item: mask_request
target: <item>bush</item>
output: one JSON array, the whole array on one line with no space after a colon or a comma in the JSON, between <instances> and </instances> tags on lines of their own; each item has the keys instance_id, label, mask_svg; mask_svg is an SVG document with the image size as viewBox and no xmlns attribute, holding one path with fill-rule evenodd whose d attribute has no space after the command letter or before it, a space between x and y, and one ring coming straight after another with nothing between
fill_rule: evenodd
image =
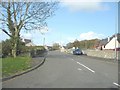
<instances>
[{"instance_id":1,"label":"bush","mask_svg":"<svg viewBox=\"0 0 120 90\"><path fill-rule=\"evenodd\" d=\"M7 55L11 55L12 47L12 41L8 39L6 41L2 41L2 53L4 57L9 56Z\"/></svg>"},{"instance_id":2,"label":"bush","mask_svg":"<svg viewBox=\"0 0 120 90\"><path fill-rule=\"evenodd\" d=\"M9 56L13 55L12 54L13 43L12 45L13 42L12 39L6 39L8 40L2 41L2 53L4 57ZM30 51L28 50L30 49L26 47L24 42L23 42L20 40L19 39L17 50L17 55L18 55L22 53Z\"/></svg>"},{"instance_id":3,"label":"bush","mask_svg":"<svg viewBox=\"0 0 120 90\"><path fill-rule=\"evenodd\" d=\"M44 50L37 49L35 50L34 48L33 51L32 49L30 53L31 57L40 57L44 55L46 53L44 52L48 52L44 49Z\"/></svg>"},{"instance_id":4,"label":"bush","mask_svg":"<svg viewBox=\"0 0 120 90\"><path fill-rule=\"evenodd\" d=\"M20 40L19 39L17 50L17 56L25 56L29 54L33 57L37 55L37 56L39 56L41 52L45 51L45 48L42 46L32 46L28 47L24 45L26 44ZM8 39L4 41L2 41L2 55L1 53L2 57L4 57L11 56L12 54L12 46L13 48L12 43L13 43L12 39ZM37 52L37 54L35 53ZM37 50L37 51L36 51L36 50Z\"/></svg>"}]
</instances>

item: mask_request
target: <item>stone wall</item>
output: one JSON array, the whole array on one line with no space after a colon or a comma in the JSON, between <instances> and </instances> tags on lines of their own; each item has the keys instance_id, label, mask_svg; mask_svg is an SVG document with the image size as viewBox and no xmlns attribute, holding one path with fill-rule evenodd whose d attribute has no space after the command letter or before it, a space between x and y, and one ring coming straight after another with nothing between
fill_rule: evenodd
<instances>
[{"instance_id":1,"label":"stone wall","mask_svg":"<svg viewBox=\"0 0 120 90\"><path fill-rule=\"evenodd\" d=\"M117 55L117 58L118 60L120 56L120 51L118 52L117 50L117 54L115 53L115 51L111 50L84 50L84 53L88 55L88 56L92 56L97 57L111 59L115 59L115 56Z\"/></svg>"}]
</instances>

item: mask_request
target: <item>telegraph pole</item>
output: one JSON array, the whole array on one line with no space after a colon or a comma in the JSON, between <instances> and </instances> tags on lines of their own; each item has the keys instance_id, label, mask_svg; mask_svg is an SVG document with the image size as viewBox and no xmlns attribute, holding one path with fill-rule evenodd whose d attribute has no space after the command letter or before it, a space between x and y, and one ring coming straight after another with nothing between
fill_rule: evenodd
<instances>
[{"instance_id":1,"label":"telegraph pole","mask_svg":"<svg viewBox=\"0 0 120 90\"><path fill-rule=\"evenodd\" d=\"M117 38L118 26L118 2L117 4L117 10L116 14L116 18L115 22L116 20L116 24L115 37L115 60L117 61L118 58L117 51L116 45L117 46L116 44Z\"/></svg>"},{"instance_id":2,"label":"telegraph pole","mask_svg":"<svg viewBox=\"0 0 120 90\"><path fill-rule=\"evenodd\" d=\"M43 42L43 46L45 46L45 36L44 34Z\"/></svg>"},{"instance_id":3,"label":"telegraph pole","mask_svg":"<svg viewBox=\"0 0 120 90\"><path fill-rule=\"evenodd\" d=\"M47 33L48 29L47 27L43 27L40 31L43 36L43 46L45 46L45 33Z\"/></svg>"}]
</instances>

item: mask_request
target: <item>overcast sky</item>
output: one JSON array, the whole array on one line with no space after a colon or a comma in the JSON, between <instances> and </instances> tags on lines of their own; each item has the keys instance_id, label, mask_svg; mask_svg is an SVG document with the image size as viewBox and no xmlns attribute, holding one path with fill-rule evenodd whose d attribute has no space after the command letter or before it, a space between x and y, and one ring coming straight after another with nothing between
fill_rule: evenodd
<instances>
[{"instance_id":1,"label":"overcast sky","mask_svg":"<svg viewBox=\"0 0 120 90\"><path fill-rule=\"evenodd\" d=\"M75 39L80 40L88 40L97 38L100 39L107 38L105 37L111 36L115 33L116 27L117 6L117 3L113 2L100 2L100 0L97 1L99 2L79 2L79 0L60 0L62 1L59 6L58 10L55 12L55 16L52 17L47 20L48 26L48 30L44 31L45 35L43 35L39 32L41 31L32 31L30 32L22 31L21 34L22 37L32 39L33 43L37 45L42 45L43 43L43 39L45 36L45 42L47 45L51 45L56 42L61 44L64 45L69 42L73 42ZM5 40L7 37L4 33L0 32L2 34L2 38L0 40Z\"/></svg>"}]
</instances>

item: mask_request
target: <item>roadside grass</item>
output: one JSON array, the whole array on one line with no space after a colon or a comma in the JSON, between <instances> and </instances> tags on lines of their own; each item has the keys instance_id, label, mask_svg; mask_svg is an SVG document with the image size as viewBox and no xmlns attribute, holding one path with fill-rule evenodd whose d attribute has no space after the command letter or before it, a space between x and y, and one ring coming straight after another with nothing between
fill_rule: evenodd
<instances>
[{"instance_id":1,"label":"roadside grass","mask_svg":"<svg viewBox=\"0 0 120 90\"><path fill-rule=\"evenodd\" d=\"M2 61L2 76L3 78L6 77L10 76L25 70L31 67L31 63L32 59L28 56L21 57L19 56L15 58L11 57L3 58Z\"/></svg>"}]
</instances>

